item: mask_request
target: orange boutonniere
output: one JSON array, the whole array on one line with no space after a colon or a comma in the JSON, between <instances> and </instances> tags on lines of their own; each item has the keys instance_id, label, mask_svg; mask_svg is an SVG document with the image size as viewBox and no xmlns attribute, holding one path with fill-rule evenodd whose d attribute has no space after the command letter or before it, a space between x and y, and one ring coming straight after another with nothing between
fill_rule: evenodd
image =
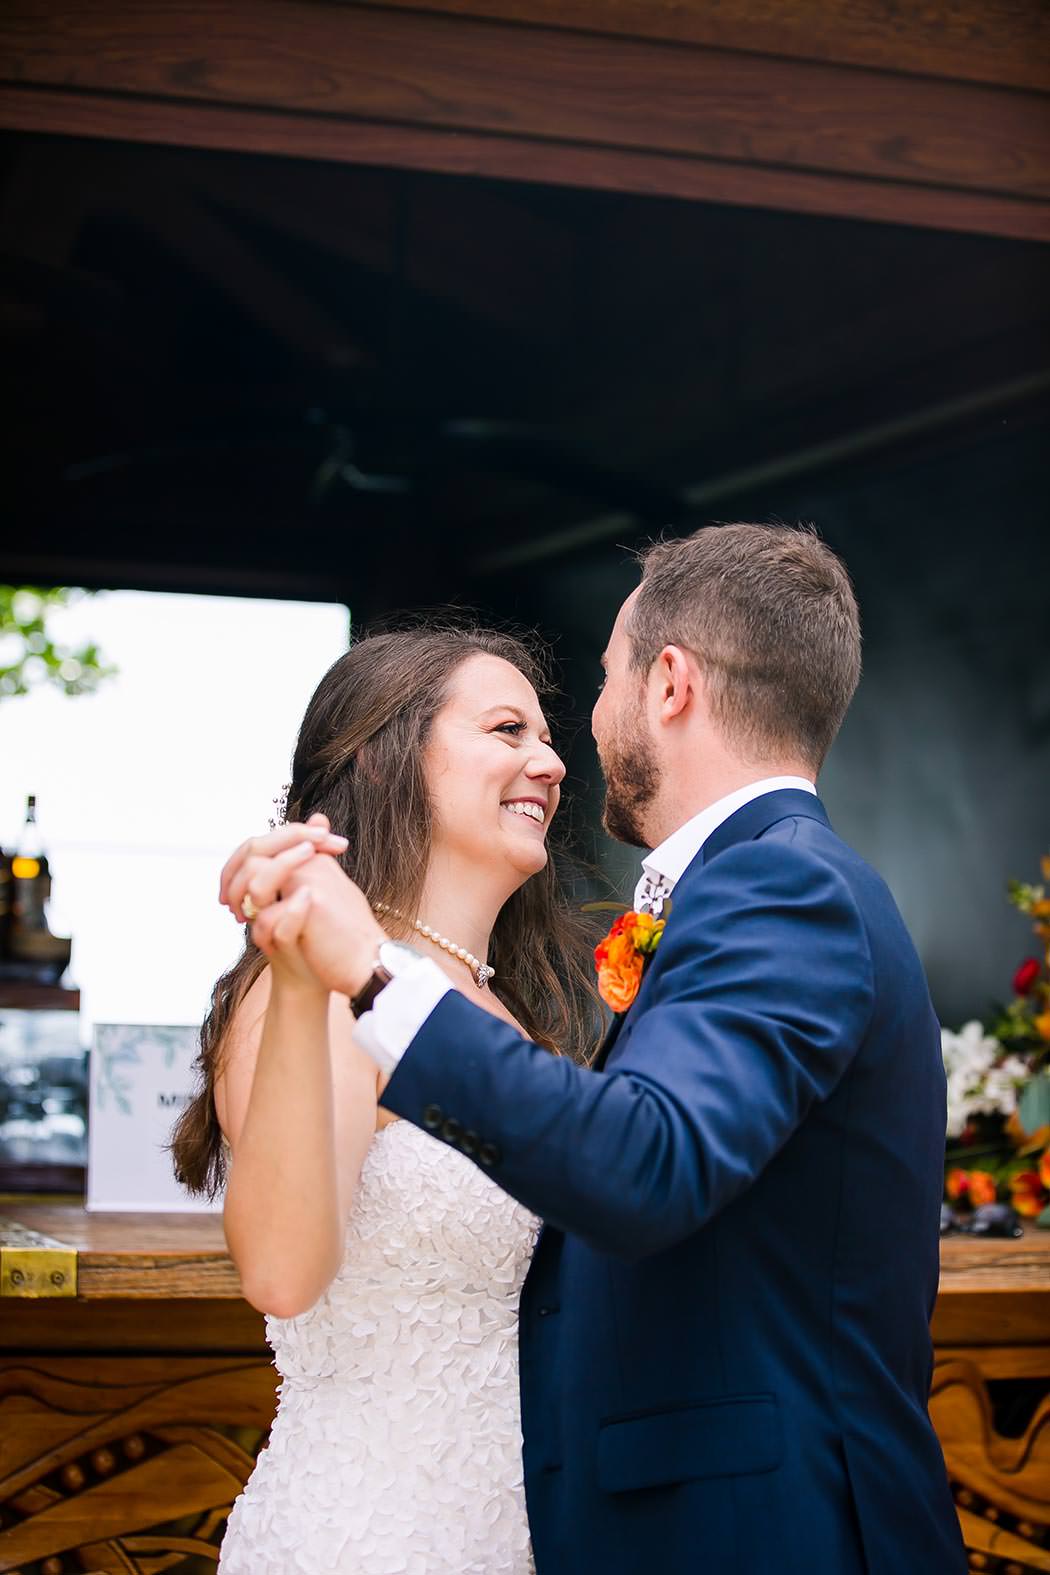
<instances>
[{"instance_id":1,"label":"orange boutonniere","mask_svg":"<svg viewBox=\"0 0 1050 1575\"><path fill-rule=\"evenodd\" d=\"M598 976L598 989L603 1000L617 1013L625 1012L632 1005L640 987L646 958L654 954L665 927L665 920L657 920L649 913L629 912L616 919L607 935L595 949L595 960Z\"/></svg>"}]
</instances>

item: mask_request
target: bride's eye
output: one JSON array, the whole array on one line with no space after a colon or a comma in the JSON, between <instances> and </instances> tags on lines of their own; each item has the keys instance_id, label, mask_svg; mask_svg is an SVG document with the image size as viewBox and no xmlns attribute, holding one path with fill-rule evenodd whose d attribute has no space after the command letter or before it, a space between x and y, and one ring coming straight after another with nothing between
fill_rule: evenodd
<instances>
[{"instance_id":1,"label":"bride's eye","mask_svg":"<svg viewBox=\"0 0 1050 1575\"><path fill-rule=\"evenodd\" d=\"M526 730L526 723L519 721L498 724L494 731L500 733L506 733L516 737L522 736Z\"/></svg>"}]
</instances>

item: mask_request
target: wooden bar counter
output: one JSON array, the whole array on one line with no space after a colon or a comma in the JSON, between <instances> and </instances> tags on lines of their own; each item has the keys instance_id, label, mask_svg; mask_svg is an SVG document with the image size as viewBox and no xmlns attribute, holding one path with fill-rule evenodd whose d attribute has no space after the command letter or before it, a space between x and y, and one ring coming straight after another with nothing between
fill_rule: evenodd
<instances>
[{"instance_id":1,"label":"wooden bar counter","mask_svg":"<svg viewBox=\"0 0 1050 1575\"><path fill-rule=\"evenodd\" d=\"M195 1573L214 1566L226 1515L265 1437L274 1409L277 1376L264 1340L263 1319L243 1301L217 1215L88 1215L79 1205L10 1198L0 1208L0 1572L33 1575ZM937 1354L930 1409L944 1447L973 1567L1012 1575L1050 1569L1050 1234L1029 1229L1020 1241L949 1238L943 1242L941 1292L932 1324ZM1035 1399L1017 1437L996 1431L994 1393L1006 1387L1015 1398L1027 1385Z\"/></svg>"}]
</instances>

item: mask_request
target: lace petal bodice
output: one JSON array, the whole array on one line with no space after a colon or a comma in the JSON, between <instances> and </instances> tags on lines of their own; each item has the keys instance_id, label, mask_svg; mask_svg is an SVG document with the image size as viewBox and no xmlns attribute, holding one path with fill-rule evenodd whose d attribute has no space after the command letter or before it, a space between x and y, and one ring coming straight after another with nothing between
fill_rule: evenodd
<instances>
[{"instance_id":1,"label":"lace petal bodice","mask_svg":"<svg viewBox=\"0 0 1050 1575\"><path fill-rule=\"evenodd\" d=\"M531 1569L523 1484L517 1365L518 1299L540 1223L464 1156L403 1120L378 1131L366 1156L348 1225L344 1260L334 1281L312 1309L294 1319L267 1318L267 1332L282 1379L271 1440L231 1515L220 1563L221 1575L350 1572L371 1575L523 1575Z\"/></svg>"}]
</instances>

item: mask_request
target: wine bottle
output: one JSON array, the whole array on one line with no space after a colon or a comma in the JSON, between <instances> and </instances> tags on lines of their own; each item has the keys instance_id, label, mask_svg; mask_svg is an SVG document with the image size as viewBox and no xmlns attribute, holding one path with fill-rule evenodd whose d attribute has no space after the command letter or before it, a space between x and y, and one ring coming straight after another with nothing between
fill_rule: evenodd
<instances>
[{"instance_id":1,"label":"wine bottle","mask_svg":"<svg viewBox=\"0 0 1050 1575\"><path fill-rule=\"evenodd\" d=\"M35 975L55 982L69 963L72 942L51 935L47 920L47 906L51 891L51 872L37 821L35 795L28 795L25 819L12 861L12 892L9 955L14 962L29 965Z\"/></svg>"},{"instance_id":2,"label":"wine bottle","mask_svg":"<svg viewBox=\"0 0 1050 1575\"><path fill-rule=\"evenodd\" d=\"M36 795L30 794L27 798L25 818L14 856L15 865L22 865L14 870L15 879L34 879L40 873L41 865L46 872L47 863L36 815ZM30 868L35 864L37 868Z\"/></svg>"}]
</instances>

